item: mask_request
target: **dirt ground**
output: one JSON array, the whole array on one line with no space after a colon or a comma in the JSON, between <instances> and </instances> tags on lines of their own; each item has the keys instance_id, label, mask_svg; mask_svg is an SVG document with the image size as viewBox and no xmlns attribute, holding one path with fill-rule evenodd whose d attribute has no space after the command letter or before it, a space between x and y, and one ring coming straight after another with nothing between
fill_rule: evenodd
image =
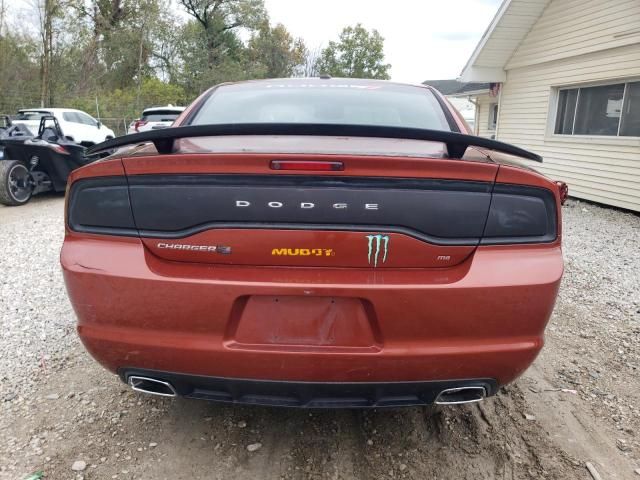
<instances>
[{"instance_id":1,"label":"dirt ground","mask_svg":"<svg viewBox=\"0 0 640 480\"><path fill-rule=\"evenodd\" d=\"M299 410L218 405L195 401L162 399L136 394L91 359L75 336L73 313L66 298L56 257L62 241L63 198L46 195L19 209L0 207L0 319L0 479L23 480L36 471L43 471L46 479L439 479L592 479L585 462L590 462L604 479L640 479L640 292L640 217L572 200L564 209L566 273L556 309L547 332L547 343L541 355L523 377L483 403L466 406L361 411L355 410ZM87 464L82 471L71 470L77 460Z\"/></svg>"}]
</instances>

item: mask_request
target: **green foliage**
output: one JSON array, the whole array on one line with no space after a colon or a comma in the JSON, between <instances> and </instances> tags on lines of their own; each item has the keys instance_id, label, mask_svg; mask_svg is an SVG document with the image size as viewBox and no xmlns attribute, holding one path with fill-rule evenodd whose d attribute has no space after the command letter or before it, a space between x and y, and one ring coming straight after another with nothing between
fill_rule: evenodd
<instances>
[{"instance_id":1,"label":"green foliage","mask_svg":"<svg viewBox=\"0 0 640 480\"><path fill-rule=\"evenodd\" d=\"M248 74L244 64L244 46L233 32L226 32L225 37L225 54L215 59L214 65L210 64L206 35L201 26L195 21L190 21L182 27L176 50L177 55L181 60L181 68L174 74L174 80L184 86L185 90L195 96L213 85L226 81L234 81L246 79Z\"/></svg>"},{"instance_id":2,"label":"green foliage","mask_svg":"<svg viewBox=\"0 0 640 480\"><path fill-rule=\"evenodd\" d=\"M148 78L143 80L139 93L137 87L133 86L122 89L118 88L112 91L96 95L100 109L99 116L109 118L123 118L130 119L138 117L144 108L152 106L161 106L170 104L184 106L188 104L191 100L181 86L163 82L156 78ZM66 106L70 108L76 108L97 116L96 98L76 98L67 101Z\"/></svg>"},{"instance_id":3,"label":"green foliage","mask_svg":"<svg viewBox=\"0 0 640 480\"><path fill-rule=\"evenodd\" d=\"M236 31L242 28L249 30L254 30L266 20L268 19L263 0L179 0L187 11L202 28L206 49L207 66L211 71L226 61L227 57L238 53L239 42Z\"/></svg>"},{"instance_id":4,"label":"green foliage","mask_svg":"<svg viewBox=\"0 0 640 480\"><path fill-rule=\"evenodd\" d=\"M337 77L383 79L390 79L389 71L392 66L384 63L384 39L377 30L367 31L360 23L355 26L344 27L338 42L331 41L322 52L316 68L322 73Z\"/></svg>"},{"instance_id":5,"label":"green foliage","mask_svg":"<svg viewBox=\"0 0 640 480\"><path fill-rule=\"evenodd\" d=\"M39 102L39 83L40 67L37 61L38 55L38 46L36 42L28 37L20 35L6 35L0 36L0 113L11 112L20 107L26 96L29 101ZM31 94L25 96L25 91Z\"/></svg>"},{"instance_id":6,"label":"green foliage","mask_svg":"<svg viewBox=\"0 0 640 480\"><path fill-rule=\"evenodd\" d=\"M306 50L303 40L294 38L281 23L272 27L265 21L258 31L249 41L248 48L251 64L254 70L253 78L281 78L294 76L303 66L305 62Z\"/></svg>"}]
</instances>

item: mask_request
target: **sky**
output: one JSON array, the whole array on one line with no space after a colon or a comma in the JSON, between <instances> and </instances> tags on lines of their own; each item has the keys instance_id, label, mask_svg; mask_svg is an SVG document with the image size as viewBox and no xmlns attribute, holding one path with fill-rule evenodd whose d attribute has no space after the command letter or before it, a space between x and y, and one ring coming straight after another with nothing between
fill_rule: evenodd
<instances>
[{"instance_id":1,"label":"sky","mask_svg":"<svg viewBox=\"0 0 640 480\"><path fill-rule=\"evenodd\" d=\"M283 23L294 36L303 38L308 48L312 49L337 39L343 27L360 23L368 29L377 29L385 39L385 60L392 65L391 76L394 81L413 83L421 83L425 80L457 78L498 8L502 0L323 0L319 1L299 0L264 0L272 23Z\"/></svg>"}]
</instances>

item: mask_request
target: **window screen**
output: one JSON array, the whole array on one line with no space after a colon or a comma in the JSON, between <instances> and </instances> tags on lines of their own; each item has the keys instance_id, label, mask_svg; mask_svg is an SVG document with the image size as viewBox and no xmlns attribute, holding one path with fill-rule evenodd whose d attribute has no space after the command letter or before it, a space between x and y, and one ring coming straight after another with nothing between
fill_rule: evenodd
<instances>
[{"instance_id":1,"label":"window screen","mask_svg":"<svg viewBox=\"0 0 640 480\"><path fill-rule=\"evenodd\" d=\"M640 82L630 82L599 86L565 89L559 90L556 120L554 131L556 134L573 135L620 136L640 136Z\"/></svg>"},{"instance_id":2,"label":"window screen","mask_svg":"<svg viewBox=\"0 0 640 480\"><path fill-rule=\"evenodd\" d=\"M627 89L625 95L625 101L623 106L620 133L621 136L640 136L640 82L627 83Z\"/></svg>"},{"instance_id":3,"label":"window screen","mask_svg":"<svg viewBox=\"0 0 640 480\"><path fill-rule=\"evenodd\" d=\"M566 89L559 92L558 112L556 120L555 133L564 134L573 134L573 126L578 93L578 89Z\"/></svg>"}]
</instances>

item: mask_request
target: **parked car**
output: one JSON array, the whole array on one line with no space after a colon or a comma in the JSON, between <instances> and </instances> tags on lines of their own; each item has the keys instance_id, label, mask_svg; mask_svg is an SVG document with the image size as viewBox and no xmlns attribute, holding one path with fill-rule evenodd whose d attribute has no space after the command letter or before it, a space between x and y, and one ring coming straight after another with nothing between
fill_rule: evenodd
<instances>
[{"instance_id":1,"label":"parked car","mask_svg":"<svg viewBox=\"0 0 640 480\"><path fill-rule=\"evenodd\" d=\"M49 191L64 192L69 174L73 170L87 164L91 161L84 156L85 147L65 138L56 117L51 116L41 116L37 135L33 135L28 127L21 123L14 124L7 118L5 126L0 131L0 203L9 206L16 206L26 204L33 195Z\"/></svg>"},{"instance_id":2,"label":"parked car","mask_svg":"<svg viewBox=\"0 0 640 480\"><path fill-rule=\"evenodd\" d=\"M368 407L478 402L521 375L541 351L545 327L553 309L563 270L561 243L561 190L557 184L527 167L528 161L542 161L538 155L508 144L470 135L462 118L435 89L371 80L321 78L252 81L216 86L195 101L174 127L116 138L92 149L89 153L116 152L109 157L72 173L67 201L66 234L61 256L67 290L78 318L78 331L84 345L97 360L137 391L225 402L306 407Z\"/></svg>"},{"instance_id":3,"label":"parked car","mask_svg":"<svg viewBox=\"0 0 640 480\"><path fill-rule=\"evenodd\" d=\"M93 145L115 137L115 135L113 131L91 116L81 110L58 108L36 108L34 109L25 109L19 110L17 116L12 120L14 124L22 124L31 130L33 135L37 135L41 118L45 116L51 116L55 117L63 133L64 137L73 142L86 146Z\"/></svg>"},{"instance_id":4,"label":"parked car","mask_svg":"<svg viewBox=\"0 0 640 480\"><path fill-rule=\"evenodd\" d=\"M136 120L129 125L128 133L129 134L170 127L178 117L185 109L184 107L168 105L164 107L154 107L145 109L142 114L141 118Z\"/></svg>"}]
</instances>

